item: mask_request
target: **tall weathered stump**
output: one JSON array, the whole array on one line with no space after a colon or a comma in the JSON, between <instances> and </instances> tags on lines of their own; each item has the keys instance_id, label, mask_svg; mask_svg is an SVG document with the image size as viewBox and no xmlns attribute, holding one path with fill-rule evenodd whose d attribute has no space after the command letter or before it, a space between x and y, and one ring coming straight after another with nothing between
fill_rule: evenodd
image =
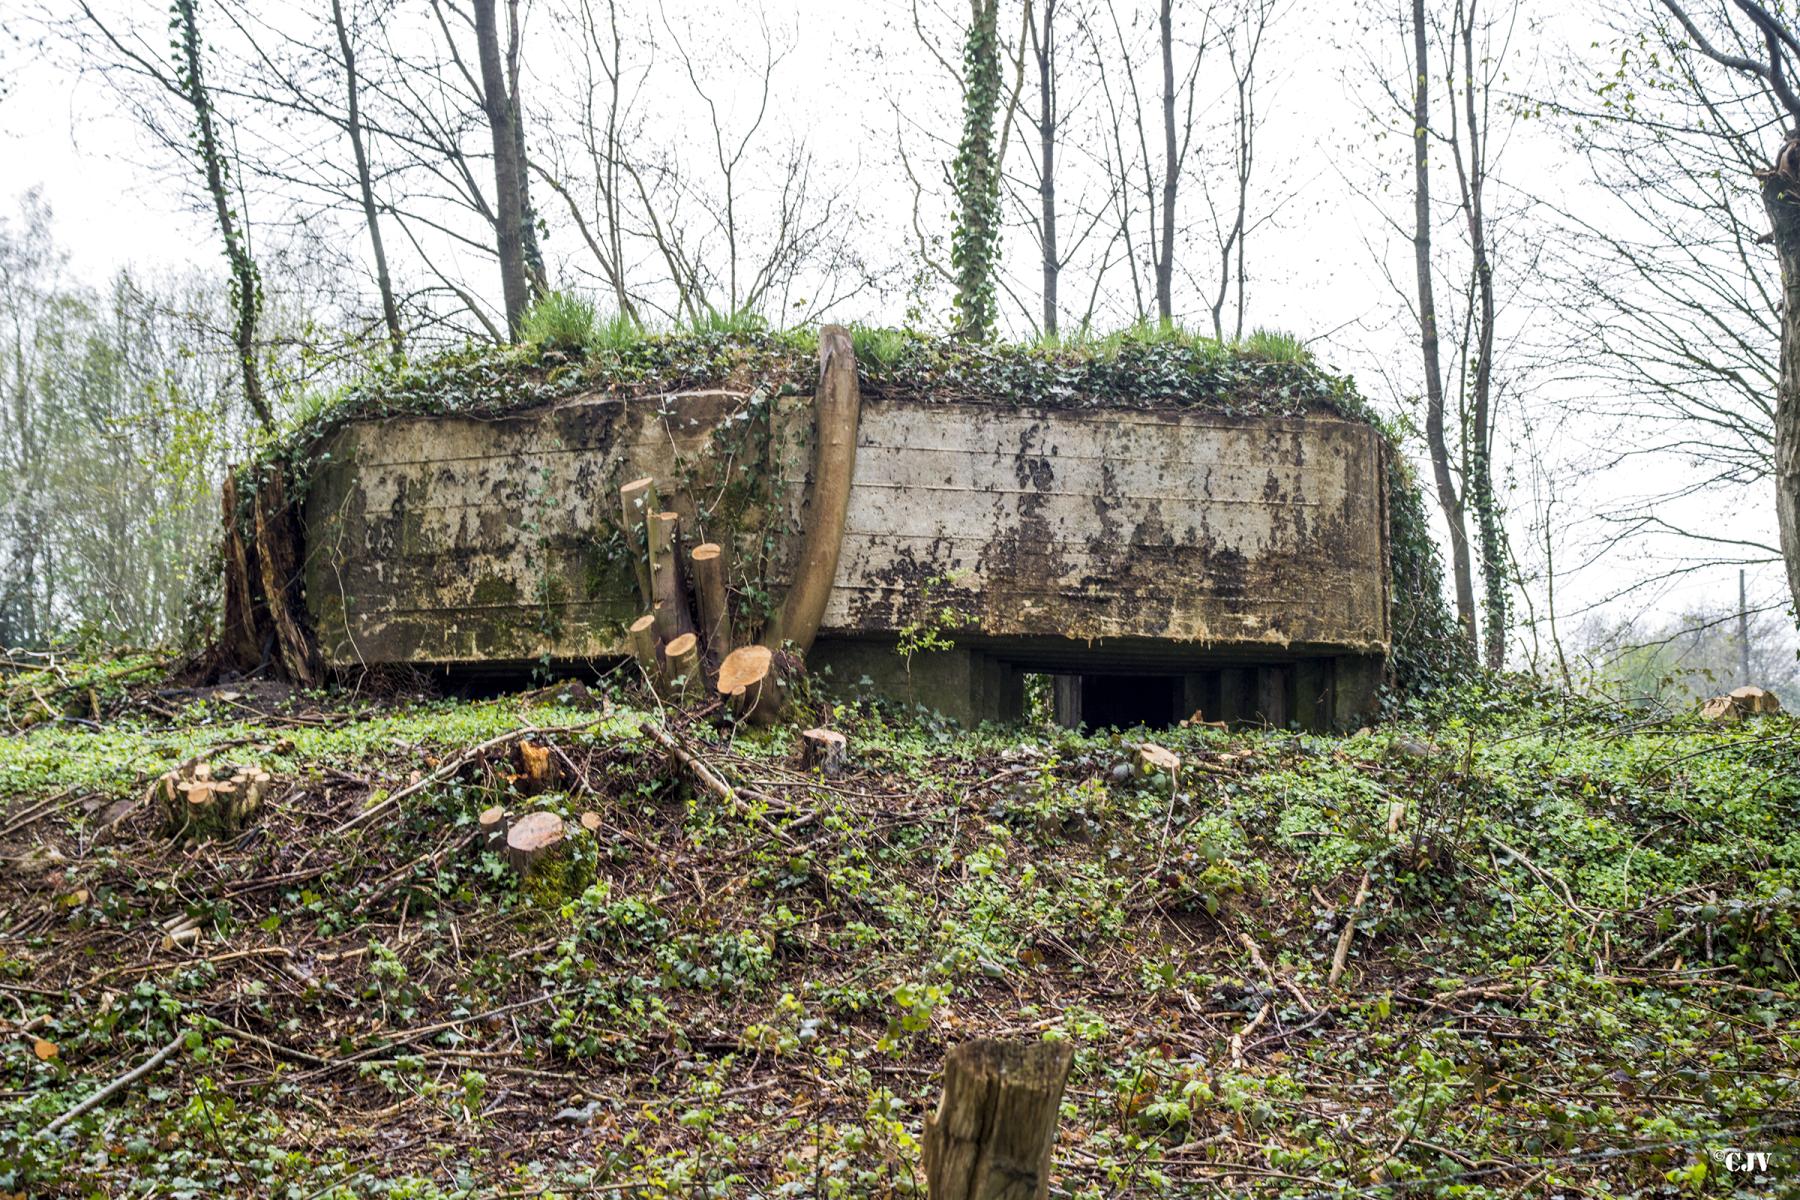
<instances>
[{"instance_id":1,"label":"tall weathered stump","mask_svg":"<svg viewBox=\"0 0 1800 1200\"><path fill-rule=\"evenodd\" d=\"M982 1039L958 1045L947 1055L941 1101L935 1114L927 1115L924 1126L923 1162L931 1200L1046 1200L1061 1100L1074 1053L1068 1043L1024 1043Z\"/></svg>"}]
</instances>

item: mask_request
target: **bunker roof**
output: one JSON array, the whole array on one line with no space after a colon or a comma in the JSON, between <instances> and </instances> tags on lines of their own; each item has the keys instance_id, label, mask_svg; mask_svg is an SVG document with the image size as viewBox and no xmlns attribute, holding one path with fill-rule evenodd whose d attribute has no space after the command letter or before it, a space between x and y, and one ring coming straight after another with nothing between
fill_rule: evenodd
<instances>
[{"instance_id":1,"label":"bunker roof","mask_svg":"<svg viewBox=\"0 0 1800 1200\"><path fill-rule=\"evenodd\" d=\"M864 398L1042 407L1180 408L1236 416L1293 416L1316 413L1371 420L1350 379L1322 368L1296 339L1262 332L1232 344L1173 331L1139 330L1074 344L990 345L964 343L888 329L851 328ZM601 392L629 396L712 387L764 388L774 394L811 393L817 378L817 333L808 328L776 333L751 330L699 331L544 339L510 348L472 347L370 375L301 419L293 441L302 444L348 420L389 415L500 414Z\"/></svg>"}]
</instances>

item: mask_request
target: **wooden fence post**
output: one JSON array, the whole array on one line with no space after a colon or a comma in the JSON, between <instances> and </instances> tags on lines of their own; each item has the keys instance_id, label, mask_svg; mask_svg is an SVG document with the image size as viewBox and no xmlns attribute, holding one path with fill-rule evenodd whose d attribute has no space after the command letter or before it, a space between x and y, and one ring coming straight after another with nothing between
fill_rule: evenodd
<instances>
[{"instance_id":1,"label":"wooden fence post","mask_svg":"<svg viewBox=\"0 0 1800 1200\"><path fill-rule=\"evenodd\" d=\"M924 1122L923 1161L931 1200L1045 1200L1062 1096L1072 1060L1072 1047L1062 1042L1025 1043L983 1039L958 1045L947 1055L940 1106Z\"/></svg>"}]
</instances>

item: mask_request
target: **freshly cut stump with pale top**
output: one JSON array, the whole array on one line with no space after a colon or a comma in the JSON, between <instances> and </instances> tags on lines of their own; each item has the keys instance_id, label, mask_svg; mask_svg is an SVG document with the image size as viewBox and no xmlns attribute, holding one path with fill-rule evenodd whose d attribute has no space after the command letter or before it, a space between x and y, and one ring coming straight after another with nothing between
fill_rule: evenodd
<instances>
[{"instance_id":1,"label":"freshly cut stump with pale top","mask_svg":"<svg viewBox=\"0 0 1800 1200\"><path fill-rule=\"evenodd\" d=\"M763 723L774 720L781 706L781 689L776 674L773 652L767 646L751 645L736 649L721 663L716 685L718 693L731 704L733 712L739 719Z\"/></svg>"}]
</instances>

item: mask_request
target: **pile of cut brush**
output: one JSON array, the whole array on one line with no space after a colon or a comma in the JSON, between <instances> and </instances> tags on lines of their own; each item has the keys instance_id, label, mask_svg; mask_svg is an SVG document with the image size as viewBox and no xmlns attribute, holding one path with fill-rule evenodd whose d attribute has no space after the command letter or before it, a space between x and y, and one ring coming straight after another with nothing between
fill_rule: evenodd
<instances>
[{"instance_id":1,"label":"pile of cut brush","mask_svg":"<svg viewBox=\"0 0 1800 1200\"><path fill-rule=\"evenodd\" d=\"M1010 1109L1051 1133L1050 1186L1069 1197L1779 1194L1800 1164L1800 745L1790 716L1719 726L1688 714L1647 720L1565 699L1498 693L1446 698L1405 726L1336 737L1202 727L1092 735L1029 727L960 735L872 711L848 713L828 732L663 719L636 691L567 687L482 702L192 690L177 704L117 703L93 723L45 722L0 743L0 1174L0 1193L37 1195L502 1196L943 1196L951 1173L919 1140L983 1124L988 1072L1013 1068L1034 1081ZM236 824L173 823L170 779L184 803L221 783L258 801Z\"/></svg>"}]
</instances>

